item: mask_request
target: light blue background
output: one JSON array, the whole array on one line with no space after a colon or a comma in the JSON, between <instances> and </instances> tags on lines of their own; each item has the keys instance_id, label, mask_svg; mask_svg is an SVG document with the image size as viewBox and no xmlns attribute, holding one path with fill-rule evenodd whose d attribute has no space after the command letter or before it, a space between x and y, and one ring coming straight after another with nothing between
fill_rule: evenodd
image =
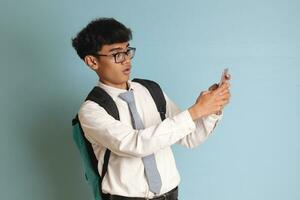
<instances>
[{"instance_id":1,"label":"light blue background","mask_svg":"<svg viewBox=\"0 0 300 200\"><path fill-rule=\"evenodd\" d=\"M89 189L84 179L80 159L71 136L71 121L88 92L97 81L96 75L84 65L72 49L70 40L83 26L96 17L115 17L133 30L132 46L137 47L137 53L133 63L133 77L149 78L159 82L167 94L184 110L194 103L199 93L218 81L223 68L229 67L232 77L232 97L231 102L224 111L224 117L215 130L213 134L203 145L191 150L178 146L173 147L182 180L180 187L180 200L280 200L284 199L295 200L300 199L299 117L300 113L300 40L300 2L295 0L268 1L264 0L240 1L236 0L220 1L216 0L206 1L157 1L130 0L126 1L95 1L29 0L25 1L3 0L0 3L0 51L1 73L0 85L1 89L1 116L0 121L1 143L0 200L75 200L92 199Z\"/></svg>"}]
</instances>

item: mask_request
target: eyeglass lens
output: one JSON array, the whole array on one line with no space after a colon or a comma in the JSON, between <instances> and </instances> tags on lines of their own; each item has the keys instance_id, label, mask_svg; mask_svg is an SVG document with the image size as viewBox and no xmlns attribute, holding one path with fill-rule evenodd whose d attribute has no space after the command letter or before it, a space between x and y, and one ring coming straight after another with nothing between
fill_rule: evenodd
<instances>
[{"instance_id":1,"label":"eyeglass lens","mask_svg":"<svg viewBox=\"0 0 300 200\"><path fill-rule=\"evenodd\" d=\"M131 49L129 49L125 52L120 52L115 54L115 62L119 63L124 61L126 58L126 56L128 56L130 60L131 59L134 57L135 49L129 48Z\"/></svg>"}]
</instances>

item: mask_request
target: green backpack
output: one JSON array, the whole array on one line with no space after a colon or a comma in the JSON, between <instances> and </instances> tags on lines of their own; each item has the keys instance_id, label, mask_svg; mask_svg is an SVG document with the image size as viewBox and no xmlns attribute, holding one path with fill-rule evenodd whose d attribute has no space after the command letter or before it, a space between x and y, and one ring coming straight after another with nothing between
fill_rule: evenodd
<instances>
[{"instance_id":1,"label":"green backpack","mask_svg":"<svg viewBox=\"0 0 300 200\"><path fill-rule=\"evenodd\" d=\"M79 150L80 156L83 163L85 177L92 190L95 200L106 200L103 196L102 189L102 177L104 177L107 171L108 164L111 151L107 149L104 156L104 161L101 176L99 175L97 167L98 161L95 155L91 144L85 137L79 120L77 115L72 121L73 130L72 131L74 140L76 145ZM96 102L102 107L113 117L117 120L119 120L119 113L116 105L112 98L100 87L94 87L85 100L90 100ZM166 101L164 97L163 93L159 85L155 82L150 80L140 79L134 79L133 82L137 82L141 84L148 89L156 105L158 111L160 115L162 122L165 118L166 110Z\"/></svg>"}]
</instances>

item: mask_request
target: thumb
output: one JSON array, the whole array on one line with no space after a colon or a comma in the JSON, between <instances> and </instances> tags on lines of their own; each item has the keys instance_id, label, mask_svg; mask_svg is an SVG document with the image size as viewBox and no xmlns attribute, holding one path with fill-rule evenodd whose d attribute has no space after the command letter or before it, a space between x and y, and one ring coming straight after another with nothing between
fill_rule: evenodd
<instances>
[{"instance_id":1,"label":"thumb","mask_svg":"<svg viewBox=\"0 0 300 200\"><path fill-rule=\"evenodd\" d=\"M200 96L210 93L210 91L202 91L200 94Z\"/></svg>"}]
</instances>

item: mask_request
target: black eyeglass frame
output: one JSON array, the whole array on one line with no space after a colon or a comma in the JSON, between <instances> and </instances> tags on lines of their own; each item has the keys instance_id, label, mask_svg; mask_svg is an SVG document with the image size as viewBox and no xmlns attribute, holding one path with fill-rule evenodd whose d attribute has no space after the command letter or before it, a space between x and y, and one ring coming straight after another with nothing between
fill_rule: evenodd
<instances>
[{"instance_id":1,"label":"black eyeglass frame","mask_svg":"<svg viewBox=\"0 0 300 200\"><path fill-rule=\"evenodd\" d=\"M114 58L115 63L121 63L125 61L126 59L125 55L126 56L128 56L129 52L132 51L133 51L132 56L130 59L132 59L134 57L136 50L136 48L134 47L128 47L126 51L121 52L117 52L112 54L104 55L106 54L92 54L95 56L113 56ZM117 62L117 55L119 54L125 54L124 58L122 61Z\"/></svg>"}]
</instances>

